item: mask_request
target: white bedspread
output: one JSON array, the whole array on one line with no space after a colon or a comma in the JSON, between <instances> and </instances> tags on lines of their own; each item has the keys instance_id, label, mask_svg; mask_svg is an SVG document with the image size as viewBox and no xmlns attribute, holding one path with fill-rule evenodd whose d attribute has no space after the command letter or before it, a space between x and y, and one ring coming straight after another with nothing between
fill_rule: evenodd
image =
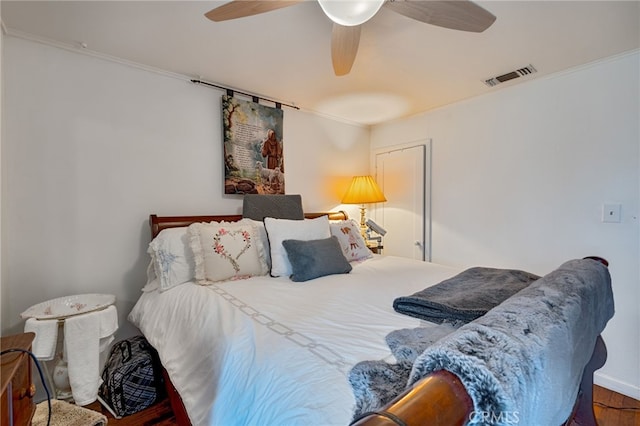
<instances>
[{"instance_id":1,"label":"white bedspread","mask_svg":"<svg viewBox=\"0 0 640 426\"><path fill-rule=\"evenodd\" d=\"M356 265L350 274L327 276L303 283L295 283L286 278L258 277L203 287L189 282L162 293L155 291L143 294L128 317L158 351L162 362L182 398L193 425L315 425L347 425L351 419L355 401L346 373L360 360L393 359L383 337L393 330L424 325L420 320L396 313L391 306L394 299L437 283L459 272L456 268L389 256L376 256Z\"/></svg>"}]
</instances>

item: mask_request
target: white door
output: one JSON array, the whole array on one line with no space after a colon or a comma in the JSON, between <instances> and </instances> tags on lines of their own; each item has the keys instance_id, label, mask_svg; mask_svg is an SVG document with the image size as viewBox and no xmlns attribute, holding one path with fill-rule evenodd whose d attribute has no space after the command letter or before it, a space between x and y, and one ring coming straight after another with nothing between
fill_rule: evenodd
<instances>
[{"instance_id":1,"label":"white door","mask_svg":"<svg viewBox=\"0 0 640 426\"><path fill-rule=\"evenodd\" d=\"M429 188L427 164L430 164L430 141L424 141L414 145L377 152L375 156L376 168L376 180L385 195L387 202L377 204L371 217L387 231L383 239L383 254L411 258L421 260L430 260L430 215L428 211Z\"/></svg>"}]
</instances>

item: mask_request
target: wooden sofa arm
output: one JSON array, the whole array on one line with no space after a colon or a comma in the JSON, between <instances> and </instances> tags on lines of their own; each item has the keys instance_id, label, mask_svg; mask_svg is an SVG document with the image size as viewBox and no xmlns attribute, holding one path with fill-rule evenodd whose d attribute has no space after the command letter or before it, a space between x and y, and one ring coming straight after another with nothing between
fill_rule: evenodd
<instances>
[{"instance_id":1,"label":"wooden sofa arm","mask_svg":"<svg viewBox=\"0 0 640 426\"><path fill-rule=\"evenodd\" d=\"M453 426L466 424L473 410L473 403L462 383L456 375L444 370L440 370L433 373L418 382L412 387L397 397L382 410L370 414L356 422L352 426L377 426L408 425Z\"/></svg>"}]
</instances>

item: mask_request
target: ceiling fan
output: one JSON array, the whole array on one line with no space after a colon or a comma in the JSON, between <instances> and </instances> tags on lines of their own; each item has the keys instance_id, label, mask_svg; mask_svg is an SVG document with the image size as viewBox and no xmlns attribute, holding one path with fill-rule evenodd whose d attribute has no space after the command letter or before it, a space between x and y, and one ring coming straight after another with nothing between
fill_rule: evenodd
<instances>
[{"instance_id":1,"label":"ceiling fan","mask_svg":"<svg viewBox=\"0 0 640 426\"><path fill-rule=\"evenodd\" d=\"M349 73L355 60L360 40L361 25L376 14L382 6L410 18L429 24L456 30L475 32L482 32L492 25L497 17L469 0L317 0L326 15L334 22L332 33L332 61L335 74L341 76ZM305 0L232 0L204 14L210 20L218 22L255 15L294 5Z\"/></svg>"}]
</instances>

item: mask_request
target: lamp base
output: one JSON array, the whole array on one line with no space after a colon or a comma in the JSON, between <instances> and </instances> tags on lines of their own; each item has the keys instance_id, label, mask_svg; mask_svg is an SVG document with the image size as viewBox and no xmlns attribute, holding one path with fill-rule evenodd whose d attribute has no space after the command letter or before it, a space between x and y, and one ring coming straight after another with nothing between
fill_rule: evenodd
<instances>
[{"instance_id":1,"label":"lamp base","mask_svg":"<svg viewBox=\"0 0 640 426\"><path fill-rule=\"evenodd\" d=\"M365 240L366 242L366 233L367 227L365 223L366 221L365 217L366 215L366 209L364 205L363 204L360 208L360 232L362 236Z\"/></svg>"}]
</instances>

